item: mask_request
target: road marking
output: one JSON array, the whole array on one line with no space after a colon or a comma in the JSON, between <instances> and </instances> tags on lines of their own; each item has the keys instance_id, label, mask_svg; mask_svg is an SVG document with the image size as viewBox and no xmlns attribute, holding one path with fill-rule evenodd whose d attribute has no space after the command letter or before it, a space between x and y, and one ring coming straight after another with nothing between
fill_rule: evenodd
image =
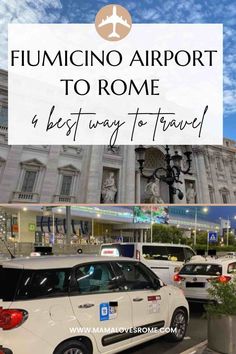
<instances>
[{"instance_id":1,"label":"road marking","mask_svg":"<svg viewBox=\"0 0 236 354\"><path fill-rule=\"evenodd\" d=\"M185 339L183 340L190 340L192 338L188 336L183 338Z\"/></svg>"},{"instance_id":2,"label":"road marking","mask_svg":"<svg viewBox=\"0 0 236 354\"><path fill-rule=\"evenodd\" d=\"M207 345L207 340L204 341L190 348L185 351L180 353L181 354L194 354L198 351L197 350L202 348Z\"/></svg>"}]
</instances>

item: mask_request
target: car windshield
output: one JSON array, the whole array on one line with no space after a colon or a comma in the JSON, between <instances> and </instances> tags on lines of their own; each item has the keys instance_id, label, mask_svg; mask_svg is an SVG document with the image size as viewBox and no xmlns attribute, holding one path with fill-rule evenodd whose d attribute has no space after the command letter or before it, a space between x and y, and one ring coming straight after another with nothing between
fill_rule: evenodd
<instances>
[{"instance_id":1,"label":"car windshield","mask_svg":"<svg viewBox=\"0 0 236 354\"><path fill-rule=\"evenodd\" d=\"M183 262L185 260L184 251L183 247L167 246L143 245L142 250L144 259L149 260L160 260L179 261Z\"/></svg>"},{"instance_id":2,"label":"car windshield","mask_svg":"<svg viewBox=\"0 0 236 354\"><path fill-rule=\"evenodd\" d=\"M205 275L214 276L221 275L222 273L222 266L218 264L211 264L207 263L209 264L187 264L183 267L179 273L179 274L188 275Z\"/></svg>"}]
</instances>

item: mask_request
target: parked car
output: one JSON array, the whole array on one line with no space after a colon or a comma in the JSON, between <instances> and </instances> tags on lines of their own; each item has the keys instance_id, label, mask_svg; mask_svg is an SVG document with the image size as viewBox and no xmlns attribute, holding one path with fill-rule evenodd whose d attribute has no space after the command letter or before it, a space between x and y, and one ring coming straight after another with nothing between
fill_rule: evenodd
<instances>
[{"instance_id":1,"label":"parked car","mask_svg":"<svg viewBox=\"0 0 236 354\"><path fill-rule=\"evenodd\" d=\"M207 291L211 285L211 281L215 280L226 283L232 279L236 274L236 260L233 256L220 257L218 258L197 256L192 258L188 263L184 265L180 271L174 275L174 279L175 283L184 293L187 299L188 300L194 302L206 302L210 300L209 295Z\"/></svg>"},{"instance_id":2,"label":"parked car","mask_svg":"<svg viewBox=\"0 0 236 354\"><path fill-rule=\"evenodd\" d=\"M227 252L227 256L229 256L236 257L236 252Z\"/></svg>"},{"instance_id":3,"label":"parked car","mask_svg":"<svg viewBox=\"0 0 236 354\"><path fill-rule=\"evenodd\" d=\"M0 343L8 350L7 354L61 354L78 353L83 354L114 353L167 334L167 338L172 341L180 341L184 338L188 322L189 314L188 304L182 292L176 287L164 285L158 277L148 267L134 259L82 255L80 256L62 256L25 258L5 261L0 269L0 286Z\"/></svg>"},{"instance_id":4,"label":"parked car","mask_svg":"<svg viewBox=\"0 0 236 354\"><path fill-rule=\"evenodd\" d=\"M191 259L195 254L194 250L188 246L179 244L151 243L119 243L111 244L103 244L101 247L101 255L120 256L135 258L141 261L153 271L167 284L173 284L173 275L178 272L185 262Z\"/></svg>"}]
</instances>

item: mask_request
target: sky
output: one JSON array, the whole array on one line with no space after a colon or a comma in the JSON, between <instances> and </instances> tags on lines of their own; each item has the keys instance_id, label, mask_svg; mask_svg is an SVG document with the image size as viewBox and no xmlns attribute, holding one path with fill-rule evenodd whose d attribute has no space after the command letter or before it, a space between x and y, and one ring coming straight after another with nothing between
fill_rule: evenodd
<instances>
[{"instance_id":1,"label":"sky","mask_svg":"<svg viewBox=\"0 0 236 354\"><path fill-rule=\"evenodd\" d=\"M236 140L236 32L236 0L130 0L118 0L114 2L127 8L130 12L132 17L133 23L223 23L224 27L224 136ZM0 68L7 69L7 27L8 23L90 23L94 22L96 14L101 7L115 1L101 0L0 0Z\"/></svg>"}]
</instances>

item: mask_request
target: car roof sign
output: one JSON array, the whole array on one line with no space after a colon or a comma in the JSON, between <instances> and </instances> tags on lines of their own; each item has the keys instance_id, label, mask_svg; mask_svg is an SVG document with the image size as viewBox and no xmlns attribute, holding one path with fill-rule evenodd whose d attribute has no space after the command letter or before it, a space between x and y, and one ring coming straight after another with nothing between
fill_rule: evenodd
<instances>
[{"instance_id":1,"label":"car roof sign","mask_svg":"<svg viewBox=\"0 0 236 354\"><path fill-rule=\"evenodd\" d=\"M104 256L110 256L119 257L120 255L118 248L114 247L110 247L112 248L103 248L101 251L101 255Z\"/></svg>"}]
</instances>

